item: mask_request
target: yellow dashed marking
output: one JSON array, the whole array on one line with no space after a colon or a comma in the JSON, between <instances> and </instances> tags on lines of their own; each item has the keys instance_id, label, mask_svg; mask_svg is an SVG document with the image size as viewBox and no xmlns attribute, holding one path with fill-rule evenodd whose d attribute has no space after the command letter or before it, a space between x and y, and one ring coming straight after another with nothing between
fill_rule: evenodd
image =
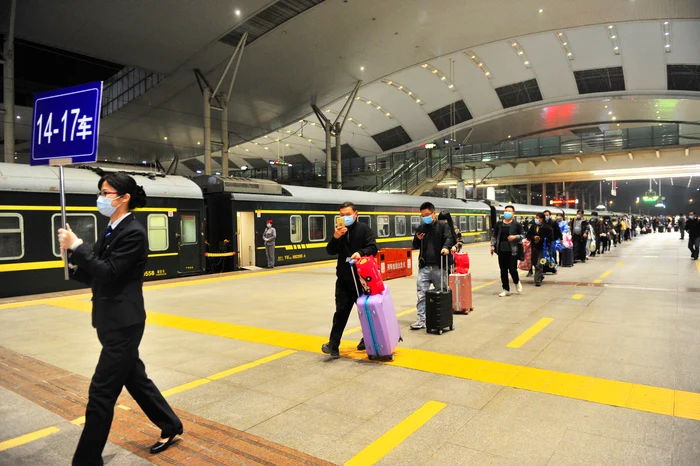
<instances>
[{"instance_id":1,"label":"yellow dashed marking","mask_svg":"<svg viewBox=\"0 0 700 466\"><path fill-rule=\"evenodd\" d=\"M509 348L519 348L521 347L551 323L555 319L549 318L542 318L536 323L507 345L505 345Z\"/></svg>"},{"instance_id":2,"label":"yellow dashed marking","mask_svg":"<svg viewBox=\"0 0 700 466\"><path fill-rule=\"evenodd\" d=\"M574 294L572 297L572 299L577 300L579 300L583 298L585 296L582 294Z\"/></svg>"},{"instance_id":3,"label":"yellow dashed marking","mask_svg":"<svg viewBox=\"0 0 700 466\"><path fill-rule=\"evenodd\" d=\"M613 270L609 270L605 272L599 277L603 278L607 278L611 273L612 275Z\"/></svg>"},{"instance_id":4,"label":"yellow dashed marking","mask_svg":"<svg viewBox=\"0 0 700 466\"><path fill-rule=\"evenodd\" d=\"M0 443L0 452L19 446L23 445L58 432L61 430L56 427L50 427L41 430L24 435L11 439L1 442Z\"/></svg>"}]
</instances>

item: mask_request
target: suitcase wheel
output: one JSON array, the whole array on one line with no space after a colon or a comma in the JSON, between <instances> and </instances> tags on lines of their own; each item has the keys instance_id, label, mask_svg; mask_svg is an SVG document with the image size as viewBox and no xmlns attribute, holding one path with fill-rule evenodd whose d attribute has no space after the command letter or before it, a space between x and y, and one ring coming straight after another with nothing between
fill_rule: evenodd
<instances>
[{"instance_id":1,"label":"suitcase wheel","mask_svg":"<svg viewBox=\"0 0 700 466\"><path fill-rule=\"evenodd\" d=\"M439 334L437 335L441 335L443 334L443 330L441 329L439 329L437 333Z\"/></svg>"},{"instance_id":2,"label":"suitcase wheel","mask_svg":"<svg viewBox=\"0 0 700 466\"><path fill-rule=\"evenodd\" d=\"M448 328L452 331L454 330L454 325L452 325Z\"/></svg>"}]
</instances>

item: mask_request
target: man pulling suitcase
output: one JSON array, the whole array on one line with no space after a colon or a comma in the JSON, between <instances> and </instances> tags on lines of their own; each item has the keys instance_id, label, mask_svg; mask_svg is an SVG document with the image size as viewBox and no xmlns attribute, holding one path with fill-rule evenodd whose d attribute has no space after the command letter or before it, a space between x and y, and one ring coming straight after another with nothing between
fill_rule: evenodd
<instances>
[{"instance_id":1,"label":"man pulling suitcase","mask_svg":"<svg viewBox=\"0 0 700 466\"><path fill-rule=\"evenodd\" d=\"M340 216L333 236L327 245L326 249L329 255L338 255L336 274L337 278L335 288L335 310L329 342L322 345L323 353L328 354L334 359L340 358L339 345L351 311L358 297L358 293L353 278L356 269L348 264L348 259L358 260L363 256L375 256L378 251L374 235L368 226L357 221L358 213L356 206L350 202L346 202L340 208ZM365 350L364 340L361 340L357 350Z\"/></svg>"}]
</instances>

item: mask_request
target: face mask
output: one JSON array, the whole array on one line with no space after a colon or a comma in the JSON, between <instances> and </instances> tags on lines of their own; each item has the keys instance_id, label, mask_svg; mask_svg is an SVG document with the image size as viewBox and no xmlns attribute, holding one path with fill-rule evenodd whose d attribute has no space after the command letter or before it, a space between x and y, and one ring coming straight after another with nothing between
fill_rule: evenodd
<instances>
[{"instance_id":1,"label":"face mask","mask_svg":"<svg viewBox=\"0 0 700 466\"><path fill-rule=\"evenodd\" d=\"M345 226L347 227L351 226L354 222L355 221L354 216L345 216L343 217Z\"/></svg>"},{"instance_id":2,"label":"face mask","mask_svg":"<svg viewBox=\"0 0 700 466\"><path fill-rule=\"evenodd\" d=\"M540 225L541 224L541 220L539 219L535 219L535 223L536 225Z\"/></svg>"},{"instance_id":3,"label":"face mask","mask_svg":"<svg viewBox=\"0 0 700 466\"><path fill-rule=\"evenodd\" d=\"M545 220L548 221L550 220L550 216L545 216Z\"/></svg>"},{"instance_id":4,"label":"face mask","mask_svg":"<svg viewBox=\"0 0 700 466\"><path fill-rule=\"evenodd\" d=\"M272 226L273 225L268 223L267 226L267 228L271 228Z\"/></svg>"},{"instance_id":5,"label":"face mask","mask_svg":"<svg viewBox=\"0 0 700 466\"><path fill-rule=\"evenodd\" d=\"M596 220L597 222L598 218L597 216L593 216L592 218L595 222Z\"/></svg>"},{"instance_id":6,"label":"face mask","mask_svg":"<svg viewBox=\"0 0 700 466\"><path fill-rule=\"evenodd\" d=\"M581 219L582 218L581 215L577 215L576 217L577 219Z\"/></svg>"},{"instance_id":7,"label":"face mask","mask_svg":"<svg viewBox=\"0 0 700 466\"><path fill-rule=\"evenodd\" d=\"M103 196L99 196L97 200L97 206L99 213L107 217L111 217L118 208L111 205L111 204L114 199L111 199Z\"/></svg>"},{"instance_id":8,"label":"face mask","mask_svg":"<svg viewBox=\"0 0 700 466\"><path fill-rule=\"evenodd\" d=\"M691 220L694 220L695 217L692 215L691 214L688 218Z\"/></svg>"},{"instance_id":9,"label":"face mask","mask_svg":"<svg viewBox=\"0 0 700 466\"><path fill-rule=\"evenodd\" d=\"M557 223L560 224L563 222L563 219L559 218L557 218Z\"/></svg>"},{"instance_id":10,"label":"face mask","mask_svg":"<svg viewBox=\"0 0 700 466\"><path fill-rule=\"evenodd\" d=\"M513 213L511 212L504 212L504 218L507 219L511 219L513 217Z\"/></svg>"},{"instance_id":11,"label":"face mask","mask_svg":"<svg viewBox=\"0 0 700 466\"><path fill-rule=\"evenodd\" d=\"M422 217L422 220L425 224L429 224L428 225L433 223L433 218L432 216L428 216L426 217Z\"/></svg>"}]
</instances>

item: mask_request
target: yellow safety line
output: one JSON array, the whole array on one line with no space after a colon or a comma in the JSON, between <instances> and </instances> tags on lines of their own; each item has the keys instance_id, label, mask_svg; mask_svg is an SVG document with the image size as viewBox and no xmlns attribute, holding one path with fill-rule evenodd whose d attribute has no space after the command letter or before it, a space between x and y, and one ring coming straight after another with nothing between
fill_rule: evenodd
<instances>
[{"instance_id":1,"label":"yellow safety line","mask_svg":"<svg viewBox=\"0 0 700 466\"><path fill-rule=\"evenodd\" d=\"M349 335L357 332L362 330L361 326L359 326L346 330L343 334L343 336ZM397 313L397 317L399 317L416 312L418 308L413 308Z\"/></svg>"},{"instance_id":2,"label":"yellow safety line","mask_svg":"<svg viewBox=\"0 0 700 466\"><path fill-rule=\"evenodd\" d=\"M600 277L602 278L606 278L613 272L612 268L611 270L609 270L603 273Z\"/></svg>"},{"instance_id":3,"label":"yellow safety line","mask_svg":"<svg viewBox=\"0 0 700 466\"><path fill-rule=\"evenodd\" d=\"M374 465L414 433L448 405L435 401L429 401L405 419L391 429L351 459L345 463L345 466L370 466Z\"/></svg>"},{"instance_id":4,"label":"yellow safety line","mask_svg":"<svg viewBox=\"0 0 700 466\"><path fill-rule=\"evenodd\" d=\"M286 350L281 352L259 359L250 363L244 364L225 371L220 372L207 377L207 379L212 380L218 380L225 377L250 369L258 366L281 358L292 354L297 352L294 350Z\"/></svg>"},{"instance_id":5,"label":"yellow safety line","mask_svg":"<svg viewBox=\"0 0 700 466\"><path fill-rule=\"evenodd\" d=\"M81 416L69 422L72 424L79 426L84 424L86 420L86 418L85 416Z\"/></svg>"},{"instance_id":6,"label":"yellow safety line","mask_svg":"<svg viewBox=\"0 0 700 466\"><path fill-rule=\"evenodd\" d=\"M617 266L621 266L625 264L625 260L621 260L623 261L619 261L616 265Z\"/></svg>"},{"instance_id":7,"label":"yellow safety line","mask_svg":"<svg viewBox=\"0 0 700 466\"><path fill-rule=\"evenodd\" d=\"M382 364L517 388L603 404L691 419L700 421L700 393L687 392L549 370L409 348L399 346L395 352L394 361ZM154 312L148 312L148 324L174 329L303 351L321 354L321 345L327 342L327 337L301 334ZM90 313L90 303L62 298L57 298L49 305ZM354 350L357 342L343 341L340 346L341 356L351 359L367 361L367 353Z\"/></svg>"},{"instance_id":8,"label":"yellow safety line","mask_svg":"<svg viewBox=\"0 0 700 466\"><path fill-rule=\"evenodd\" d=\"M597 279L593 281L593 283L598 284L598 283L602 283L602 281L603 280Z\"/></svg>"},{"instance_id":9,"label":"yellow safety line","mask_svg":"<svg viewBox=\"0 0 700 466\"><path fill-rule=\"evenodd\" d=\"M520 348L552 322L555 319L549 318L542 318L536 323L528 329L515 339L505 346L509 348Z\"/></svg>"},{"instance_id":10,"label":"yellow safety line","mask_svg":"<svg viewBox=\"0 0 700 466\"><path fill-rule=\"evenodd\" d=\"M46 428L38 431L23 435L15 438L0 442L0 452L19 446L23 445L58 432L61 430L54 426L52 427Z\"/></svg>"},{"instance_id":11,"label":"yellow safety line","mask_svg":"<svg viewBox=\"0 0 700 466\"><path fill-rule=\"evenodd\" d=\"M572 299L577 300L579 300L583 298L585 296L582 294L574 294L572 297Z\"/></svg>"},{"instance_id":12,"label":"yellow safety line","mask_svg":"<svg viewBox=\"0 0 700 466\"><path fill-rule=\"evenodd\" d=\"M162 391L162 396L166 397L188 390L192 389L211 382L211 380L205 378L203 379L198 379L188 383L166 390Z\"/></svg>"},{"instance_id":13,"label":"yellow safety line","mask_svg":"<svg viewBox=\"0 0 700 466\"><path fill-rule=\"evenodd\" d=\"M694 261L696 262L696 266L699 272L700 272L700 261Z\"/></svg>"}]
</instances>

